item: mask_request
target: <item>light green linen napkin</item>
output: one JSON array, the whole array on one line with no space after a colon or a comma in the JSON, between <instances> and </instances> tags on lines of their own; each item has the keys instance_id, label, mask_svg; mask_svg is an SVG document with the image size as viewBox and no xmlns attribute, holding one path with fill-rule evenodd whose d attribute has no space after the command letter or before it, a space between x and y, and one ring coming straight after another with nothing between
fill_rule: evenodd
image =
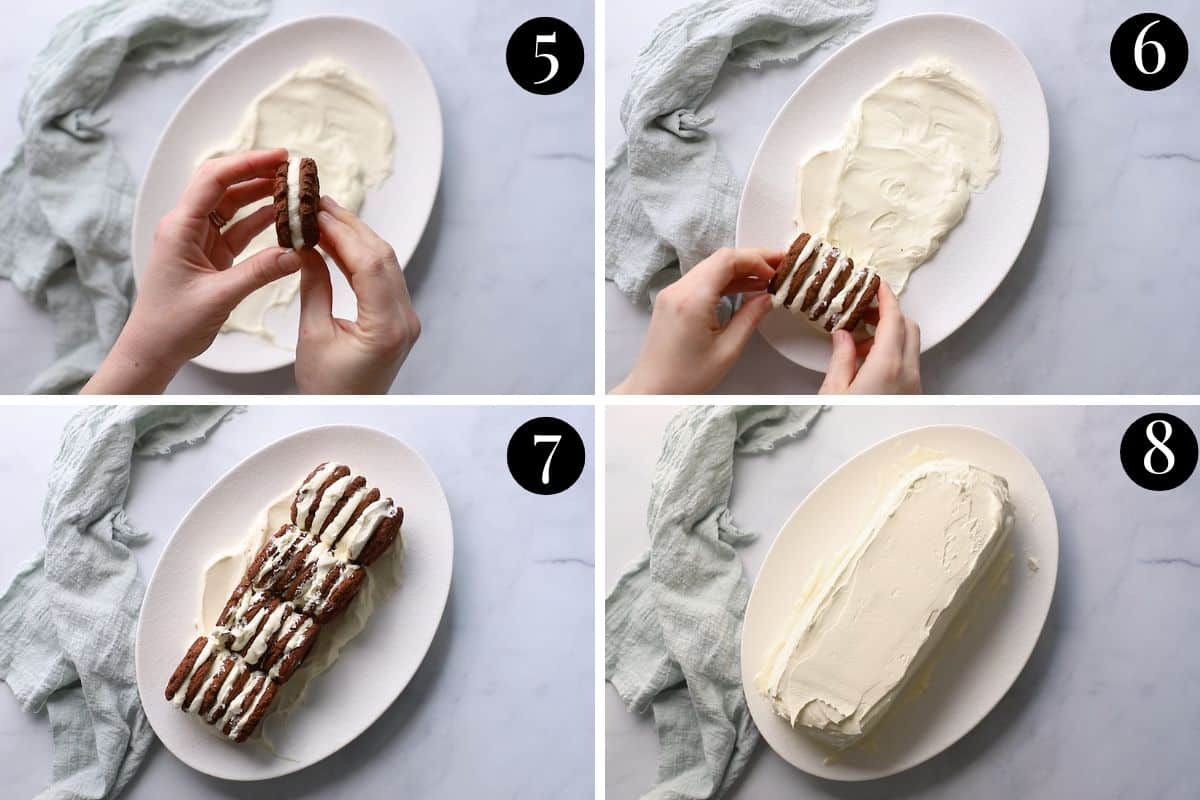
<instances>
[{"instance_id":1,"label":"light green linen napkin","mask_svg":"<svg viewBox=\"0 0 1200 800\"><path fill-rule=\"evenodd\" d=\"M648 516L651 548L625 572L607 597L605 619L606 676L631 711L653 710L660 745L658 782L644 797L660 800L720 798L739 777L759 737L747 707L739 669L741 627L750 588L734 546L753 538L735 525L730 508L734 456L764 452L807 431L820 407L765 407L692 407L678 414L668 426L652 485Z\"/></svg>"},{"instance_id":2,"label":"light green linen napkin","mask_svg":"<svg viewBox=\"0 0 1200 800\"><path fill-rule=\"evenodd\" d=\"M0 245L0 277L8 277L23 295L48 310L54 322L56 361L33 382L30 392L61 392L76 389L91 376L116 339L128 315L133 296L130 238L136 186L127 166L103 128L107 120L100 109L121 66L150 71L194 61L233 37L247 33L265 17L271 0L106 0L88 6L62 20L32 66L18 116L25 137L0 176L0 197L5 197L8 217Z\"/></svg>"},{"instance_id":3,"label":"light green linen napkin","mask_svg":"<svg viewBox=\"0 0 1200 800\"><path fill-rule=\"evenodd\" d=\"M231 412L228 407L104 406L80 411L67 424L51 473L42 515L46 546L44 552L23 568L0 599L0 679L9 685L22 709L31 712L47 711L54 744L52 782L38 797L59 800L93 800L116 797L136 772L153 738L135 684L134 639L144 586L129 546L146 538L126 519L124 507L134 455L164 455L181 446L197 443Z\"/></svg>"},{"instance_id":4,"label":"light green linen napkin","mask_svg":"<svg viewBox=\"0 0 1200 800\"><path fill-rule=\"evenodd\" d=\"M721 247L732 245L741 187L715 139L704 130L715 117L700 110L726 62L748 68L797 59L825 43L842 40L874 11L874 0L702 0L671 15L661 22L647 47L638 55L620 113L627 138L606 170L606 277L635 303L646 304L652 278L673 265L684 272Z\"/></svg>"}]
</instances>

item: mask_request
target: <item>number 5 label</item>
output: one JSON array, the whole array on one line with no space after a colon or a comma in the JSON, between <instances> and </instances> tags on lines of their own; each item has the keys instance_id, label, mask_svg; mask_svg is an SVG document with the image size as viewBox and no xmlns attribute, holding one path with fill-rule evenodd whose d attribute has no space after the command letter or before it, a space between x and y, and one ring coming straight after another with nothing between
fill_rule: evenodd
<instances>
[{"instance_id":1,"label":"number 5 label","mask_svg":"<svg viewBox=\"0 0 1200 800\"><path fill-rule=\"evenodd\" d=\"M521 487L534 494L545 495L557 494L568 489L576 483L582 473L586 459L584 443L578 432L568 422L552 417L540 417L525 422L511 435L507 450L507 465L512 477Z\"/></svg>"},{"instance_id":2,"label":"number 5 label","mask_svg":"<svg viewBox=\"0 0 1200 800\"><path fill-rule=\"evenodd\" d=\"M584 47L578 33L564 21L553 17L539 17L523 23L510 37L506 51L506 63L511 76L520 87L533 94L550 95L564 91L574 84L582 72L585 60Z\"/></svg>"},{"instance_id":3,"label":"number 5 label","mask_svg":"<svg viewBox=\"0 0 1200 800\"><path fill-rule=\"evenodd\" d=\"M557 41L557 33L551 33L549 34L540 34L535 36L535 47L534 54L536 58L545 58L549 63L549 69L545 78L534 82L534 85L542 85L552 80L559 73L559 59L552 53L544 52L540 49L543 44L555 44Z\"/></svg>"}]
</instances>

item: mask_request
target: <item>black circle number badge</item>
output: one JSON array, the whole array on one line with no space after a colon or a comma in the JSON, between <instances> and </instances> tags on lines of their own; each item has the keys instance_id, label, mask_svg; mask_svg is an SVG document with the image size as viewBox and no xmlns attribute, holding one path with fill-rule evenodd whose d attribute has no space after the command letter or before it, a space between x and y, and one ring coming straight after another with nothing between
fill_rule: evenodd
<instances>
[{"instance_id":1,"label":"black circle number badge","mask_svg":"<svg viewBox=\"0 0 1200 800\"><path fill-rule=\"evenodd\" d=\"M1188 43L1183 31L1173 20L1159 13L1140 13L1128 19L1117 28L1110 45L1110 59L1115 72L1128 85L1141 91L1155 91L1163 89L1175 83L1183 73L1188 61Z\"/></svg>"},{"instance_id":2,"label":"black circle number badge","mask_svg":"<svg viewBox=\"0 0 1200 800\"><path fill-rule=\"evenodd\" d=\"M1191 476L1197 465L1198 451L1196 436L1187 423L1172 414L1156 412L1141 417L1128 427L1121 441L1120 456L1123 467L1130 479L1140 487L1154 491L1164 491L1174 489L1181 485Z\"/></svg>"},{"instance_id":3,"label":"black circle number badge","mask_svg":"<svg viewBox=\"0 0 1200 800\"><path fill-rule=\"evenodd\" d=\"M526 91L541 95L551 95L564 91L576 82L584 67L584 46L577 32L562 20L551 17L540 17L529 20L518 27L509 40L506 52L507 67L514 81Z\"/></svg>"},{"instance_id":4,"label":"black circle number badge","mask_svg":"<svg viewBox=\"0 0 1200 800\"><path fill-rule=\"evenodd\" d=\"M574 485L582 473L585 461L585 450L583 442L577 431L563 420L552 417L539 417L522 424L511 437L507 451L508 468L515 481L529 492L542 495L550 495L562 492Z\"/></svg>"}]
</instances>

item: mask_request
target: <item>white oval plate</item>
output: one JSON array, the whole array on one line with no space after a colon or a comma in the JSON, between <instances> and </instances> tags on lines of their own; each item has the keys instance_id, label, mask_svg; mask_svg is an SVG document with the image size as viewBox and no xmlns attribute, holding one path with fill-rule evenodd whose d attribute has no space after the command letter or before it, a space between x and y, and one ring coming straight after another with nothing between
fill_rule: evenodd
<instances>
[{"instance_id":1,"label":"white oval plate","mask_svg":"<svg viewBox=\"0 0 1200 800\"><path fill-rule=\"evenodd\" d=\"M292 434L249 456L210 487L188 511L165 548L147 588L138 625L135 652L137 683L146 715L162 743L183 762L203 773L230 780L259 780L292 773L330 755L361 734L386 711L414 675L433 640L447 602L452 572L453 538L449 507L438 479L423 459L407 445L379 430L355 426L327 426ZM231 743L203 729L203 723L173 707L164 697L165 684L197 633L194 626L201 603L200 589L203 570L218 555L239 549L260 512L299 483L314 465L330 459L350 464L405 509L402 537L405 549L402 580L396 592L374 610L363 631L346 647L328 671L312 679L303 698L272 731L272 744L283 759L258 746Z\"/></svg>"},{"instance_id":2,"label":"white oval plate","mask_svg":"<svg viewBox=\"0 0 1200 800\"><path fill-rule=\"evenodd\" d=\"M1034 465L1012 445L982 430L960 426L931 426L910 431L878 443L841 466L810 493L789 517L769 550L748 602L743 629L741 656L742 679L752 717L772 749L797 768L823 778L847 781L869 780L895 774L932 758L969 732L1003 697L1028 661L1045 623L1054 589L1058 562L1058 528L1050 496ZM1016 515L1007 583L994 590L981 584L965 611L966 628L961 635L947 635L933 655L930 685L919 696L902 695L869 736L868 746L851 747L826 764L832 750L775 714L768 700L758 693L753 682L767 650L786 627L802 584L815 562L832 556L867 524L877 498L891 482L889 471L918 445L960 458L1007 478ZM1030 555L1040 562L1036 573L1026 563Z\"/></svg>"},{"instance_id":3,"label":"white oval plate","mask_svg":"<svg viewBox=\"0 0 1200 800\"><path fill-rule=\"evenodd\" d=\"M381 95L392 114L396 135L392 176L368 194L361 212L364 220L392 245L403 268L420 242L434 203L441 175L443 136L441 109L432 79L415 51L391 32L370 22L348 16L317 16L297 20L261 34L225 58L186 97L164 131L151 158L137 198L131 239L135 281L141 278L159 220L174 206L202 157L229 139L248 104L287 73L317 57L332 56L344 61ZM284 367L294 363L299 316L298 298L287 306L273 309L267 314L267 324L279 344L242 332L223 333L192 363L226 373L253 373ZM355 318L355 298L339 269L332 268L335 316Z\"/></svg>"},{"instance_id":4,"label":"white oval plate","mask_svg":"<svg viewBox=\"0 0 1200 800\"><path fill-rule=\"evenodd\" d=\"M984 192L972 195L964 220L945 238L938 253L914 272L901 300L905 313L920 323L922 352L938 344L965 323L995 291L1019 255L1033 223L1042 198L1048 166L1049 132L1045 99L1033 67L1012 40L980 21L951 14L923 14L903 18L869 31L835 53L808 78L787 101L768 130L755 157L741 199L736 234L736 246L785 249L795 237L795 176L797 168L810 154L837 144L849 115L860 98L895 71L925 56L940 55L954 62L993 102L1001 124L1000 172ZM831 339L782 308L769 315L759 328L769 343L786 358L811 370L824 372L831 354Z\"/></svg>"}]
</instances>

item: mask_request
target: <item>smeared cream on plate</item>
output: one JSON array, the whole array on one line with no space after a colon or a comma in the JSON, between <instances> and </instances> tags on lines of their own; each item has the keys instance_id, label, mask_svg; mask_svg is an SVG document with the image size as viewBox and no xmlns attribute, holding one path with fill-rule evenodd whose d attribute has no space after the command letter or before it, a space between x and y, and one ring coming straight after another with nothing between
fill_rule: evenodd
<instances>
[{"instance_id":1,"label":"smeared cream on plate","mask_svg":"<svg viewBox=\"0 0 1200 800\"><path fill-rule=\"evenodd\" d=\"M796 213L799 229L836 243L858 263L871 264L898 294L904 289L912 272L936 253L942 241L963 218L972 193L983 191L999 171L1000 125L992 104L955 65L944 59L927 58L896 72L862 98L853 111L839 145L813 155L797 170Z\"/></svg>"},{"instance_id":2,"label":"smeared cream on plate","mask_svg":"<svg viewBox=\"0 0 1200 800\"><path fill-rule=\"evenodd\" d=\"M243 114L230 140L203 157L207 158L258 149L287 148L292 157L313 157L320 171L321 191L355 214L361 209L367 191L378 187L391 174L395 133L391 117L384 100L341 60L321 57L289 72L253 100ZM282 278L248 296L234 310L222 327L222 332L239 331L275 340L264 319L272 308L290 304L299 290L299 274ZM249 243L243 257L277 244L274 228L270 227ZM291 221L294 242L303 239L297 235L298 221ZM241 211L236 220L255 210L253 206Z\"/></svg>"}]
</instances>

